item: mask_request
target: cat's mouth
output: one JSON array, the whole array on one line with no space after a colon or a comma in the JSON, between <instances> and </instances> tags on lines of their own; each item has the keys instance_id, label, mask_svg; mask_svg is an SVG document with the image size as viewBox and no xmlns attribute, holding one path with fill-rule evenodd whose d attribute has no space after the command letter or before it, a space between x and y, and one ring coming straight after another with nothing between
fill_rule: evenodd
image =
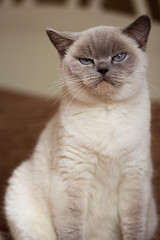
<instances>
[{"instance_id":1,"label":"cat's mouth","mask_svg":"<svg viewBox=\"0 0 160 240\"><path fill-rule=\"evenodd\" d=\"M121 83L123 82L119 82L117 79L111 78L105 75L103 75L98 79L97 80L97 81L95 85L96 85L96 87L99 85L103 84L104 86L106 82L106 88L108 84L113 86L118 87L123 84Z\"/></svg>"}]
</instances>

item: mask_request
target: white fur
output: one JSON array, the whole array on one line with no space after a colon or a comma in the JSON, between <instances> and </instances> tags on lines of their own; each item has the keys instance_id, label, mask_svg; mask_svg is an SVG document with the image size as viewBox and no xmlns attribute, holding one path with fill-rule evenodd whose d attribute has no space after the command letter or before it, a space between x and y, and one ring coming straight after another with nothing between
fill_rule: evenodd
<instances>
[{"instance_id":1,"label":"white fur","mask_svg":"<svg viewBox=\"0 0 160 240\"><path fill-rule=\"evenodd\" d=\"M42 134L33 156L30 160L24 163L15 170L10 182L7 192L6 199L6 210L7 216L13 235L16 240L27 239L25 240L36 239L56 240L56 235L54 231L54 220L53 207L55 190L59 207L61 209L61 197L63 202L64 195L59 196L58 191L65 186L57 185L56 175L53 170L59 168L70 168L71 173L66 174L65 178L81 176L82 180L78 180L80 185L85 181L85 186L81 186L84 192L85 203L85 240L96 239L102 240L105 239L120 239L121 234L120 225L120 205L127 196L119 194L119 185L123 182L126 172L130 171L131 182L126 179L124 182L128 188L132 188L132 184L137 181L144 197L145 211L148 211L148 202L152 200L150 181L152 173L149 150L150 138L148 131L149 127L149 110L147 93L143 93L146 98L138 99L132 103L115 104L111 105L103 104L100 106L83 106L83 104L73 101L69 109L65 113L67 103L63 103L59 112L49 124ZM136 191L130 200L133 205L136 200ZM65 162L55 161L65 155ZM145 228L148 221L153 221L153 219L144 219ZM147 236L138 239L147 239ZM56 125L57 129L53 130Z\"/></svg>"},{"instance_id":2,"label":"white fur","mask_svg":"<svg viewBox=\"0 0 160 240\"><path fill-rule=\"evenodd\" d=\"M118 93L116 101L108 100L92 96L86 93L71 97L68 95L63 98L59 111L48 124L41 135L32 157L20 165L14 172L10 179L5 199L5 209L7 218L10 228L15 240L56 240L58 235L60 240L134 240L150 240L156 228L157 220L151 185L152 167L150 156L150 105L147 87L145 79L146 56L142 53L138 52L139 56L139 60L144 60L141 68L132 76L126 81L136 85L134 89L128 84ZM68 238L70 229L76 229ZM135 93L130 97L131 90ZM135 89L137 85L139 90Z\"/></svg>"}]
</instances>

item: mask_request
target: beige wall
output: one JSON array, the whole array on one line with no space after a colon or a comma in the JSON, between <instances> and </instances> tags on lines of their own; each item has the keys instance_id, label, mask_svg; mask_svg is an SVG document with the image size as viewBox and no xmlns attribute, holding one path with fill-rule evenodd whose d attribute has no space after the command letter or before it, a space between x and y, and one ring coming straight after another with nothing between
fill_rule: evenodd
<instances>
[{"instance_id":1,"label":"beige wall","mask_svg":"<svg viewBox=\"0 0 160 240\"><path fill-rule=\"evenodd\" d=\"M57 90L60 82L59 69L59 63L58 54L49 41L45 33L45 28L50 27L59 30L76 31L80 31L93 26L102 25L109 25L122 26L126 25L136 17L141 14L150 12L145 5L143 0L133 0L134 5L137 13L135 16L121 15L114 12L101 10L99 4L99 0L92 0L89 8L79 8L76 4L76 0L68 0L68 4L62 6L36 5L36 1L32 0L25 1L17 6L14 6L12 0L3 0L0 6L0 87L3 87L40 95L44 95L49 97L60 93ZM160 33L160 25L153 21L151 34L149 40L147 52L149 57L148 80L151 91L151 95L152 99L160 100Z\"/></svg>"}]
</instances>

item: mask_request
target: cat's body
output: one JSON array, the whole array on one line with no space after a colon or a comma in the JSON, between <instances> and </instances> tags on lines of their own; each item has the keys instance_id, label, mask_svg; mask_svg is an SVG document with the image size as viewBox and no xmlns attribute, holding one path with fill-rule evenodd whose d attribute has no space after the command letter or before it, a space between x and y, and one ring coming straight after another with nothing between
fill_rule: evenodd
<instances>
[{"instance_id":1,"label":"cat's body","mask_svg":"<svg viewBox=\"0 0 160 240\"><path fill-rule=\"evenodd\" d=\"M141 49L137 47L137 43L127 36L121 33L119 28L100 27L85 31L80 38L77 33L69 37L50 30L48 34L60 53L62 60L61 66L62 74L65 79L65 89L67 93L62 100L59 110L41 135L34 153L31 159L25 162L15 170L10 180L5 200L6 204L6 214L11 231L16 240L119 240L151 240L156 228L157 219L151 184L152 170L150 155L150 105L147 87L145 79L146 57L142 49L146 45L141 43ZM111 51L114 57L119 53L127 52L126 56L117 56L124 58L127 67L122 69L122 65L117 58L112 58L113 64L109 62ZM105 32L112 37L111 45L107 50L103 42ZM118 40L121 50L116 50L115 36ZM99 33L101 37L96 45L94 38ZM114 75L115 81L107 75L108 70ZM90 79L92 85L88 84L85 79ZM73 60L79 55L80 61ZM96 56L92 53L95 48ZM144 15L144 22L148 21ZM90 47L86 47L89 40ZM138 66L142 60L142 67ZM94 67L98 69L95 74ZM90 55L86 53L89 49ZM108 56L104 57L107 51ZM82 83L78 82L81 78ZM89 64L89 73L87 69Z\"/></svg>"}]
</instances>

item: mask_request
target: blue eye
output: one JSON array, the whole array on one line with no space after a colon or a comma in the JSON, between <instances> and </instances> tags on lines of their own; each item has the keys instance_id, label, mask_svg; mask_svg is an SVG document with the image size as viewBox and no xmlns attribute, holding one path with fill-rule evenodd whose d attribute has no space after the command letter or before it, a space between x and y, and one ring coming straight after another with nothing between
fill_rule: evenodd
<instances>
[{"instance_id":1,"label":"blue eye","mask_svg":"<svg viewBox=\"0 0 160 240\"><path fill-rule=\"evenodd\" d=\"M112 56L112 61L119 62L123 61L125 59L126 55L125 53L120 53L118 54L113 57Z\"/></svg>"},{"instance_id":2,"label":"blue eye","mask_svg":"<svg viewBox=\"0 0 160 240\"><path fill-rule=\"evenodd\" d=\"M83 58L79 58L79 61L84 65L88 65L93 63L94 61L91 59Z\"/></svg>"}]
</instances>

